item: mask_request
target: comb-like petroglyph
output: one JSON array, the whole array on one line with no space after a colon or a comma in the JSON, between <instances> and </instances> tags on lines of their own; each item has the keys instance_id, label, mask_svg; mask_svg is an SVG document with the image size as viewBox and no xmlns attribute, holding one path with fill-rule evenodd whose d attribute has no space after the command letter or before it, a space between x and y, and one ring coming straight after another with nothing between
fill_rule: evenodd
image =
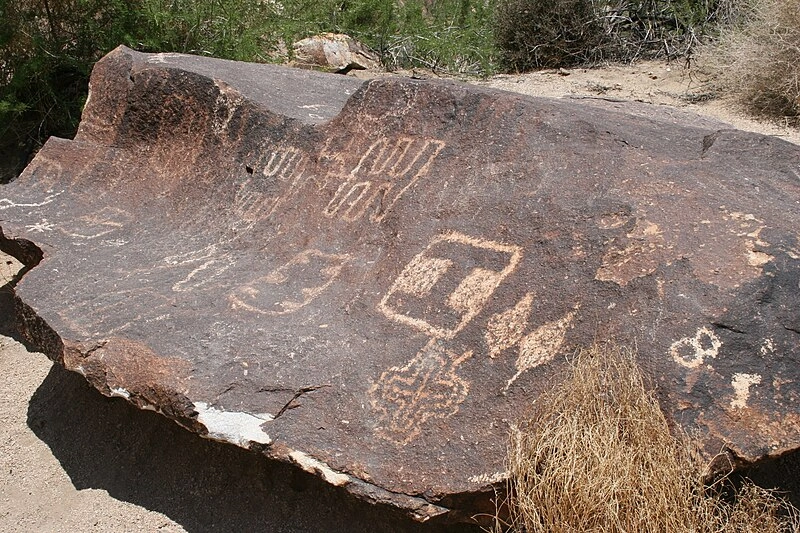
<instances>
[{"instance_id":1,"label":"comb-like petroglyph","mask_svg":"<svg viewBox=\"0 0 800 533\"><path fill-rule=\"evenodd\" d=\"M362 498L397 507L419 520L467 520L493 512L494 491L504 485L508 429L539 395L560 381L576 349L599 341L635 346L669 420L687 431L710 459L726 446L736 464L767 460L800 448L800 233L799 147L782 141L635 104L533 98L443 81L385 78L371 80L177 54L143 54L121 47L98 62L92 75L91 92L75 140L51 138L16 182L0 186L0 249L26 265L13 281L16 320L26 341L107 394L160 413L201 436L229 442L312 473Z\"/></svg>"},{"instance_id":2,"label":"comb-like petroglyph","mask_svg":"<svg viewBox=\"0 0 800 533\"><path fill-rule=\"evenodd\" d=\"M385 139L378 140L369 146L354 168L346 175L323 212L327 217L338 217L351 222L356 221L368 213L370 222L380 222L385 218L402 195L420 179L426 176L431 165L444 147L444 143L434 140L419 140L409 137L403 137L392 141Z\"/></svg>"}]
</instances>

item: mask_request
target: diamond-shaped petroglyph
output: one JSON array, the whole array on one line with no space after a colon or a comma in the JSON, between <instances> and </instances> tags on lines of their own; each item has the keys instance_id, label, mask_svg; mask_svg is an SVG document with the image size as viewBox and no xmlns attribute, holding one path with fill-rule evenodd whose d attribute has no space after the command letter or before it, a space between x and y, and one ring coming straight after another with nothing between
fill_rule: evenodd
<instances>
[{"instance_id":1,"label":"diamond-shaped petroglyph","mask_svg":"<svg viewBox=\"0 0 800 533\"><path fill-rule=\"evenodd\" d=\"M552 361L559 352L564 342L567 330L571 327L577 311L571 311L558 320L544 324L520 340L519 347L519 354L515 364L517 372L507 383L506 390L524 373L532 369Z\"/></svg>"}]
</instances>

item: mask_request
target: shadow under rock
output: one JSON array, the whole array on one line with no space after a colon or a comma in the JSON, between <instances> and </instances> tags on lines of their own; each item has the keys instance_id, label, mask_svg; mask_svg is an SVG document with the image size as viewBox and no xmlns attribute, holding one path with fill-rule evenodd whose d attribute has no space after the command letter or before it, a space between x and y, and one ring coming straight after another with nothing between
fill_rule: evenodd
<instances>
[{"instance_id":1,"label":"shadow under rock","mask_svg":"<svg viewBox=\"0 0 800 533\"><path fill-rule=\"evenodd\" d=\"M40 439L46 443L78 489L93 488L104 489L113 497L165 514L191 532L236 531L306 532L479 532L481 528L465 525L420 524L395 514L391 509L378 507L361 501L313 476L289 465L270 460L241 448L200 438L156 413L138 410L123 400L106 398L92 388L78 375L55 365L31 399L28 412L28 425Z\"/></svg>"}]
</instances>

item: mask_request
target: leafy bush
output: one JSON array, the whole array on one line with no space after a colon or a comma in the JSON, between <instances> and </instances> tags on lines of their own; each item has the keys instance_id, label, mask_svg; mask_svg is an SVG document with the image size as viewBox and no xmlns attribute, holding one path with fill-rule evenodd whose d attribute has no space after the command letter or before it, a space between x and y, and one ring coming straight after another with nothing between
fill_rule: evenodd
<instances>
[{"instance_id":1,"label":"leafy bush","mask_svg":"<svg viewBox=\"0 0 800 533\"><path fill-rule=\"evenodd\" d=\"M92 63L106 51L127 40L127 29L134 27L135 14L127 2L119 0L45 0L38 2L27 0L0 0L0 19L3 23L0 33L0 182L8 180L25 165L30 154L50 135L71 136L76 128L86 96L87 83Z\"/></svg>"},{"instance_id":2,"label":"leafy bush","mask_svg":"<svg viewBox=\"0 0 800 533\"><path fill-rule=\"evenodd\" d=\"M742 6L741 22L722 34L720 41L703 53L704 64L712 69L720 92L734 95L745 109L757 115L774 118L781 118L800 126L800 0L752 0Z\"/></svg>"}]
</instances>

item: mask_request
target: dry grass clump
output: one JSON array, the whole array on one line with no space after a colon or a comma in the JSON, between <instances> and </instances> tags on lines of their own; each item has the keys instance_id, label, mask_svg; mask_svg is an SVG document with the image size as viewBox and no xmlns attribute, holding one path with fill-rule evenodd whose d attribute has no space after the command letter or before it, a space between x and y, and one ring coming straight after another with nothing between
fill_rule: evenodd
<instances>
[{"instance_id":1,"label":"dry grass clump","mask_svg":"<svg viewBox=\"0 0 800 533\"><path fill-rule=\"evenodd\" d=\"M703 486L702 470L685 442L672 436L654 394L647 389L632 353L623 349L594 347L579 354L573 362L571 376L559 387L537 399L531 419L513 430L509 454L509 520L496 528L528 533L639 532L692 533L719 532L798 532L794 509L767 491L747 483L731 501L723 499L721 491Z\"/></svg>"},{"instance_id":2,"label":"dry grass clump","mask_svg":"<svg viewBox=\"0 0 800 533\"><path fill-rule=\"evenodd\" d=\"M800 0L740 0L740 23L725 31L716 45L708 48L703 55L705 64L715 72L721 92L735 95L739 101L748 111L761 116L783 118L795 125L800 125Z\"/></svg>"}]
</instances>

